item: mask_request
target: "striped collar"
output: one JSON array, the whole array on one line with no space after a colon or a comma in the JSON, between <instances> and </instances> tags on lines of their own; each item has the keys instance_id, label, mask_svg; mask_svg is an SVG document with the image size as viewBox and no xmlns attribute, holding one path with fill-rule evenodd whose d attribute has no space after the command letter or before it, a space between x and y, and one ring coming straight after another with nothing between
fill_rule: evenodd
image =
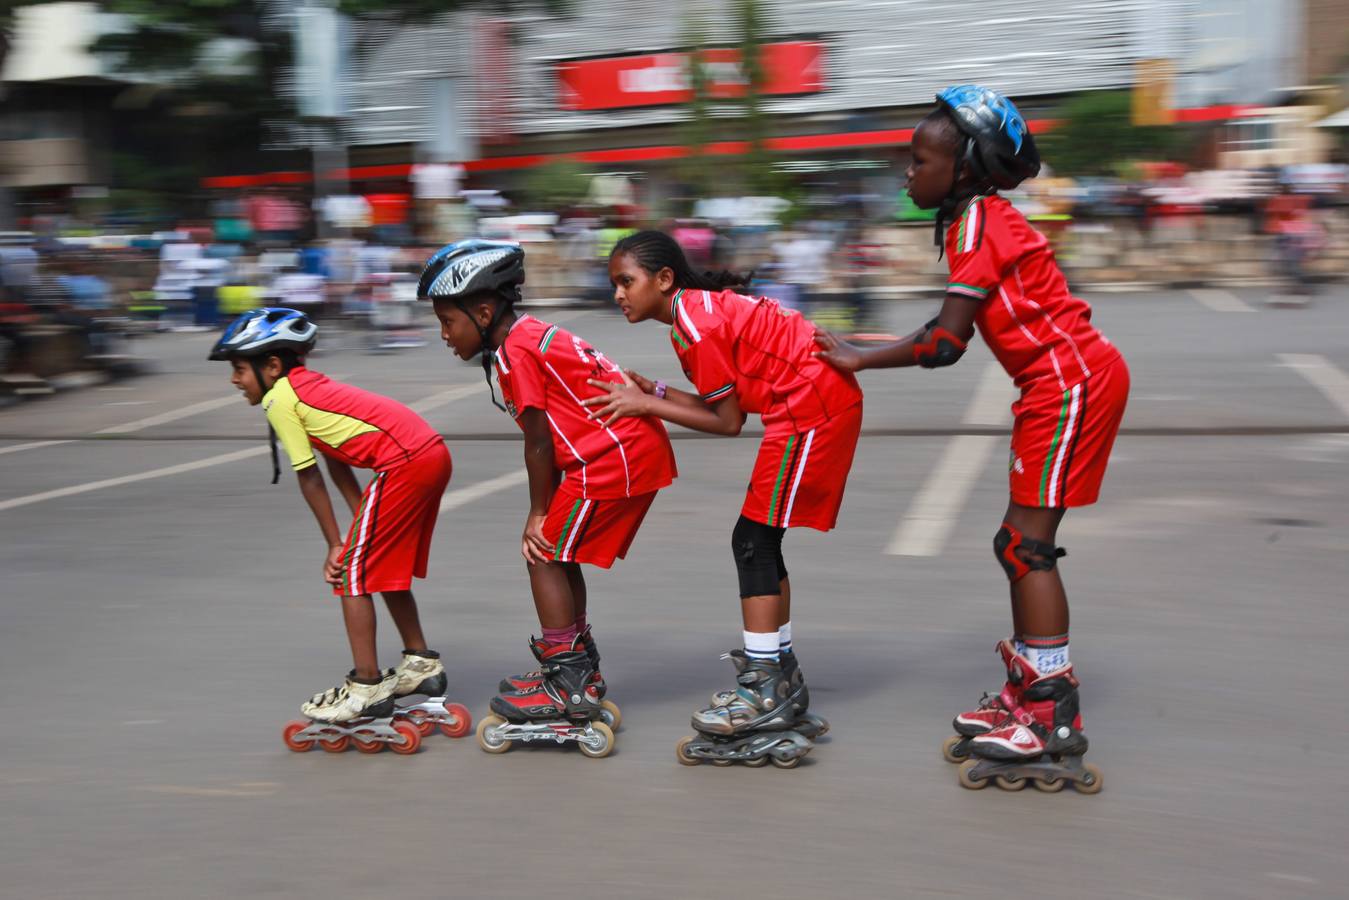
<instances>
[{"instance_id":1,"label":"striped collar","mask_svg":"<svg viewBox=\"0 0 1349 900\"><path fill-rule=\"evenodd\" d=\"M672 298L670 306L670 313L672 320L675 319L677 307L684 294L686 289L680 288Z\"/></svg>"}]
</instances>

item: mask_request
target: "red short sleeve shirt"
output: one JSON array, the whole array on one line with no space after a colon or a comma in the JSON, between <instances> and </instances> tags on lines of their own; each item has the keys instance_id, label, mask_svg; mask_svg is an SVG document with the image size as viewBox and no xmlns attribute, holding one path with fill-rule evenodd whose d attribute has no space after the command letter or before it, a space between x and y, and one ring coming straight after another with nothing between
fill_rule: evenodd
<instances>
[{"instance_id":1,"label":"red short sleeve shirt","mask_svg":"<svg viewBox=\"0 0 1349 900\"><path fill-rule=\"evenodd\" d=\"M727 291L680 290L671 301L671 339L685 373L705 401L712 402L734 392L743 411L760 414L767 433L804 432L861 403L862 392L853 374L840 371L814 357L814 326L797 313L768 298L754 298Z\"/></svg>"},{"instance_id":2,"label":"red short sleeve shirt","mask_svg":"<svg viewBox=\"0 0 1349 900\"><path fill-rule=\"evenodd\" d=\"M945 251L950 269L947 291L980 302L975 324L984 340L1018 387L1047 378L1067 391L1121 356L1118 351L1090 322L1092 309L1085 301L1073 296L1046 240L1005 198L995 195L972 199L963 214L946 232Z\"/></svg>"},{"instance_id":3,"label":"red short sleeve shirt","mask_svg":"<svg viewBox=\"0 0 1349 900\"><path fill-rule=\"evenodd\" d=\"M581 497L588 499L613 499L636 496L668 487L677 473L673 450L663 424L654 417L620 418L608 426L588 418L589 411L580 400L599 395L600 390L587 383L590 378L622 383L619 368L584 340L556 326L524 314L515 322L495 357L497 377L508 412L518 421L521 412L532 407L546 414L552 434L556 464Z\"/></svg>"}]
</instances>

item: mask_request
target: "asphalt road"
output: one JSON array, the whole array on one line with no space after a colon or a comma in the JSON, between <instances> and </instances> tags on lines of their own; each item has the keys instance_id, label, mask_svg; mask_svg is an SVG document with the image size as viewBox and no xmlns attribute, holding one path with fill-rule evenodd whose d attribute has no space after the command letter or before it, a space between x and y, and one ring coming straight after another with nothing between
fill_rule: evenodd
<instances>
[{"instance_id":1,"label":"asphalt road","mask_svg":"<svg viewBox=\"0 0 1349 900\"><path fill-rule=\"evenodd\" d=\"M993 643L1007 632L1006 583L989 550L1004 503L1008 386L980 347L947 372L866 373L866 426L838 530L787 536L797 644L817 709L834 727L798 770L680 767L672 751L692 711L732 680L718 654L739 641L729 537L756 442L676 435L681 479L657 501L626 563L590 576L592 620L623 724L615 754L600 761L548 746L488 756L469 739L428 738L416 757L285 751L280 731L307 696L336 682L349 664L339 613L318 578L323 552L312 519L289 479L271 488L261 414L233 395L224 365L204 362L210 335L162 334L142 343L154 375L0 410L0 895L17 898L368 897L392 893L473 898L871 897L964 896L1239 898L1344 896L1349 768L1337 758L1349 739L1349 616L1349 289L1333 288L1304 310L1266 308L1261 292L1110 294L1092 298L1098 323L1130 360L1134 392L1100 505L1069 514L1061 531L1090 754L1107 781L1099 796L963 790L938 752L952 716L1001 680ZM526 505L515 427L489 404L481 373L436 345L398 353L321 352L312 366L419 406L448 437L456 468L419 602L431 641L444 651L455 698L481 716L500 676L531 667L524 641L536 627L517 545ZM661 326L630 326L605 311L550 313L625 365L681 382ZM921 324L930 305L903 301L887 308L897 330ZM381 647L393 662L397 635L385 624Z\"/></svg>"}]
</instances>

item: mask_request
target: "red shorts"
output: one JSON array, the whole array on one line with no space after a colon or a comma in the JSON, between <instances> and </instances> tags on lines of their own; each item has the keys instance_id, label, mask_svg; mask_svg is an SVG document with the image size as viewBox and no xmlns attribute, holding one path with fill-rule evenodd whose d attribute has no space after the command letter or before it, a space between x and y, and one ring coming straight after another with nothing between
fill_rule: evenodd
<instances>
[{"instance_id":1,"label":"red shorts","mask_svg":"<svg viewBox=\"0 0 1349 900\"><path fill-rule=\"evenodd\" d=\"M1089 505L1097 500L1111 451L1127 402L1130 381L1128 369L1122 357L1065 392L1056 384L1032 385L1012 407L1015 415L1009 464L1011 502L1024 506L1061 508Z\"/></svg>"},{"instance_id":2,"label":"red shorts","mask_svg":"<svg viewBox=\"0 0 1349 900\"><path fill-rule=\"evenodd\" d=\"M437 442L418 453L404 464L375 474L365 489L360 507L351 527L344 550L342 582L333 588L335 594L349 596L410 589L412 577L425 578L432 536L439 513L439 503L451 476L451 457L443 442Z\"/></svg>"},{"instance_id":3,"label":"red shorts","mask_svg":"<svg viewBox=\"0 0 1349 900\"><path fill-rule=\"evenodd\" d=\"M860 403L823 424L802 433L777 433L765 435L761 443L741 514L750 520L775 527L808 527L827 532L835 526L861 428L862 408Z\"/></svg>"},{"instance_id":4,"label":"red shorts","mask_svg":"<svg viewBox=\"0 0 1349 900\"><path fill-rule=\"evenodd\" d=\"M565 480L552 499L543 528L545 538L554 546L552 559L559 562L587 563L609 569L616 558L624 558L657 492L655 491L626 498L606 499L586 499L567 489Z\"/></svg>"}]
</instances>

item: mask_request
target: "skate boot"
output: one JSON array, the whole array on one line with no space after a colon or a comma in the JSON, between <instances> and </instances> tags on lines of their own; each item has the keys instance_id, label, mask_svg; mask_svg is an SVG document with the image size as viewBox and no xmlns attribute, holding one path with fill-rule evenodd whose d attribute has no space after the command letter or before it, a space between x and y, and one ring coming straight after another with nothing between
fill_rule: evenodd
<instances>
[{"instance_id":1,"label":"skate boot","mask_svg":"<svg viewBox=\"0 0 1349 900\"><path fill-rule=\"evenodd\" d=\"M960 765L959 782L967 788L980 789L991 779L1004 790L1021 790L1029 781L1045 792L1057 792L1071 782L1080 793L1097 793L1102 787L1102 776L1098 768L1081 760L1089 744L1082 730L1077 681L1071 666L1046 674L1037 672L1024 657L1016 657L1009 666L1009 680L1021 689L1021 703L1009 713L1001 725L970 739L969 749L972 757Z\"/></svg>"},{"instance_id":2,"label":"skate boot","mask_svg":"<svg viewBox=\"0 0 1349 900\"><path fill-rule=\"evenodd\" d=\"M790 698L796 710L798 722L793 729L812 740L827 733L830 728L828 721L819 716L809 712L809 692L794 652L781 653L781 663L784 674L788 679L790 687ZM731 660L738 673L744 669L748 659L743 649L737 648L724 653L721 658ZM725 706L736 696L736 690L714 692L711 700L712 706Z\"/></svg>"},{"instance_id":3,"label":"skate boot","mask_svg":"<svg viewBox=\"0 0 1349 900\"><path fill-rule=\"evenodd\" d=\"M579 639L595 669L592 682L601 701L602 712L600 717L612 730L617 730L621 722L621 712L615 703L605 699L607 692L607 686L598 668L600 657L591 633L591 629L588 625L579 635ZM538 688L543 679L542 671L536 670L522 675L510 676L501 680L498 688L501 693L532 691ZM541 654L547 646L546 642L532 638L530 644L531 651L541 662Z\"/></svg>"},{"instance_id":4,"label":"skate boot","mask_svg":"<svg viewBox=\"0 0 1349 900\"><path fill-rule=\"evenodd\" d=\"M458 738L468 734L472 726L471 712L463 705L446 701L447 677L438 652L429 650L414 651L404 650L402 660L396 669L387 670L398 678L394 696L396 700L395 717L411 721L423 736L429 735L437 726L447 737ZM409 697L422 697L422 701L400 702Z\"/></svg>"},{"instance_id":5,"label":"skate boot","mask_svg":"<svg viewBox=\"0 0 1349 900\"><path fill-rule=\"evenodd\" d=\"M731 656L737 667L737 688L727 703L712 706L693 714L692 724L698 734L679 740L676 749L677 760L686 765L698 765L704 758L720 766L740 762L752 767L762 766L770 761L782 768L794 768L814 745L807 737L795 730L797 717L790 681L779 662L750 658L737 661Z\"/></svg>"},{"instance_id":6,"label":"skate boot","mask_svg":"<svg viewBox=\"0 0 1349 900\"><path fill-rule=\"evenodd\" d=\"M509 750L514 742L552 741L558 744L574 741L585 755L595 758L608 756L614 745L613 731L603 719L604 710L593 681L594 666L578 635L571 643L550 645L531 638L531 646L540 660L541 680L535 688L523 691L506 691L493 698L490 705L492 713L480 721L477 732L479 744L486 752L499 753Z\"/></svg>"},{"instance_id":7,"label":"skate boot","mask_svg":"<svg viewBox=\"0 0 1349 900\"><path fill-rule=\"evenodd\" d=\"M971 740L975 736L989 732L1003 724L1012 710L1020 704L1022 690L1020 685L1012 682L1010 673L1015 660L1029 666L1028 661L1017 653L1012 640L1002 640L996 646L1010 675L998 694L985 692L977 708L957 715L952 722L956 735L947 739L942 746L943 758L950 762L959 764L969 757Z\"/></svg>"},{"instance_id":8,"label":"skate boot","mask_svg":"<svg viewBox=\"0 0 1349 900\"><path fill-rule=\"evenodd\" d=\"M354 669L341 685L316 695L302 705L301 712L309 718L307 722L291 722L284 728L283 739L287 747L296 752L308 751L317 743L327 752L343 752L352 741L360 751L370 753L379 752L386 744L398 754L414 754L420 745L420 731L410 722L394 721L395 703L394 694L399 680L393 670L387 671L381 681L374 685L364 684L354 680Z\"/></svg>"}]
</instances>

